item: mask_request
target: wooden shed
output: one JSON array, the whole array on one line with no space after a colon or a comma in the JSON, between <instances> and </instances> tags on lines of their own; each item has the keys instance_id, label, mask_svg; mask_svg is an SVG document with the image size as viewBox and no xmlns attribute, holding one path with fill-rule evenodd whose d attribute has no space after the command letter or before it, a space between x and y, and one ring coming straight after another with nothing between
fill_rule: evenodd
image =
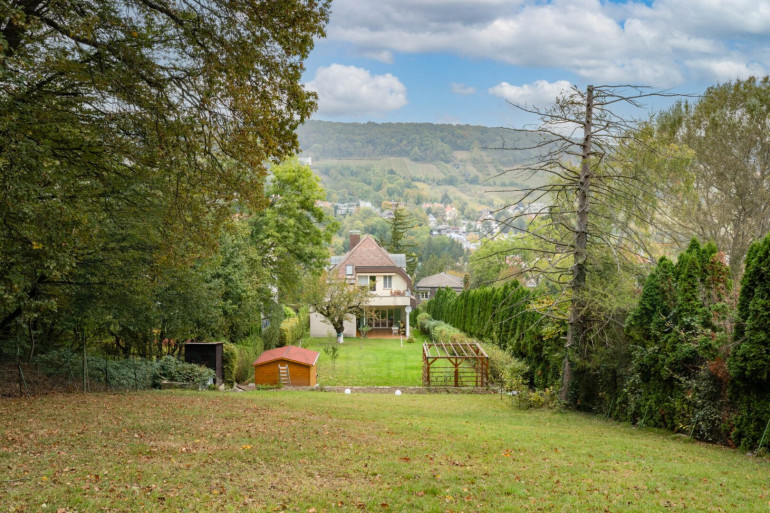
<instances>
[{"instance_id":1,"label":"wooden shed","mask_svg":"<svg viewBox=\"0 0 770 513\"><path fill-rule=\"evenodd\" d=\"M282 384L288 386L315 386L317 382L317 361L320 353L295 346L286 346L263 352L254 363L255 385L273 385Z\"/></svg>"},{"instance_id":2,"label":"wooden shed","mask_svg":"<svg viewBox=\"0 0 770 513\"><path fill-rule=\"evenodd\" d=\"M215 371L216 381L218 385L223 383L223 342L210 342L206 343L200 342L186 342L184 346L184 358L185 362L208 367Z\"/></svg>"}]
</instances>

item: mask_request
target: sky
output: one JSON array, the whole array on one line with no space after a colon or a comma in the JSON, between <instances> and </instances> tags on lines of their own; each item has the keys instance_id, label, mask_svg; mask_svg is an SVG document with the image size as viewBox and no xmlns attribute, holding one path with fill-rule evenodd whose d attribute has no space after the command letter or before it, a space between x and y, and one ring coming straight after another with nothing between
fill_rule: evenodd
<instances>
[{"instance_id":1,"label":"sky","mask_svg":"<svg viewBox=\"0 0 770 513\"><path fill-rule=\"evenodd\" d=\"M635 84L691 95L701 94L712 85L753 76L764 76L770 69L770 0L668 0L640 1L552 0L334 0L326 38L319 41L306 62L305 87L319 93L319 108L313 119L362 122L422 122L514 127L532 121L509 103L545 108L569 86ZM648 99L645 110L653 112L667 108L672 98ZM630 114L644 119L648 113L639 110Z\"/></svg>"}]
</instances>

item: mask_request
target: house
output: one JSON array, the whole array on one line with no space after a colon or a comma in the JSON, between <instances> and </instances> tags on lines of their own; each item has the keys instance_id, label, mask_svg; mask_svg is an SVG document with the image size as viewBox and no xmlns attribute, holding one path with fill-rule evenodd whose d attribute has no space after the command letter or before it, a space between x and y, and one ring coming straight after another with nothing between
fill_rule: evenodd
<instances>
[{"instance_id":1,"label":"house","mask_svg":"<svg viewBox=\"0 0 770 513\"><path fill-rule=\"evenodd\" d=\"M263 352L253 364L255 375L255 385L274 385L281 384L293 386L315 386L317 382L317 361L320 353L295 346L285 346Z\"/></svg>"},{"instance_id":2,"label":"house","mask_svg":"<svg viewBox=\"0 0 770 513\"><path fill-rule=\"evenodd\" d=\"M371 298L368 305L370 313L357 318L350 317L345 323L344 336L356 336L359 327L366 325L372 329L371 335L391 333L400 326L405 327L405 334L409 337L410 331L408 314L416 304L412 291L412 281L406 272L406 256L402 254L390 254L369 234L361 236L359 232L350 232L350 250L344 255L331 257L330 274L346 279L351 286L367 287L371 292ZM316 313L310 313L310 333L312 337L323 337L334 333L332 326L324 317Z\"/></svg>"},{"instance_id":3,"label":"house","mask_svg":"<svg viewBox=\"0 0 770 513\"><path fill-rule=\"evenodd\" d=\"M437 290L441 288L448 287L458 293L463 291L464 287L462 278L443 272L423 278L419 281L415 287L415 293L418 297L418 304L433 298L436 294Z\"/></svg>"}]
</instances>

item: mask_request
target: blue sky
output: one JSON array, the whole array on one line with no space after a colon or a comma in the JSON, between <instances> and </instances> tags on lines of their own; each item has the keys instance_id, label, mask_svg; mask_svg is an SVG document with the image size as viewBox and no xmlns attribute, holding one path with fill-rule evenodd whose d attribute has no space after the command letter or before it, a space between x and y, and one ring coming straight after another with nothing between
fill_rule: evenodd
<instances>
[{"instance_id":1,"label":"blue sky","mask_svg":"<svg viewBox=\"0 0 770 513\"><path fill-rule=\"evenodd\" d=\"M559 92L571 84L583 88L588 84L639 84L691 94L701 94L709 85L766 73L770 70L770 0L663 0L643 2L601 2L597 0L334 0L327 38L318 42L306 64L305 84L319 93L319 109L313 119L348 121L460 123L493 126L517 126L529 120L505 102L546 107ZM671 100L649 101L650 110L663 109Z\"/></svg>"}]
</instances>

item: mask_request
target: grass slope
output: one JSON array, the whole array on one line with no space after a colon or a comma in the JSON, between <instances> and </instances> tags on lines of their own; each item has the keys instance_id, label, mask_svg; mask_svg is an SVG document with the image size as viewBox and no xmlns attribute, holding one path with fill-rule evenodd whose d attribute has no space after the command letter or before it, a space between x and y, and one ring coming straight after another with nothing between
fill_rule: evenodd
<instances>
[{"instance_id":1,"label":"grass slope","mask_svg":"<svg viewBox=\"0 0 770 513\"><path fill-rule=\"evenodd\" d=\"M320 339L313 339L305 347L320 352L318 364L318 383L327 386L420 386L422 377L422 339L418 334L418 341L411 344L404 343L402 347L399 339L346 338L344 343L339 346L339 356L334 364L323 350L328 341Z\"/></svg>"},{"instance_id":2,"label":"grass slope","mask_svg":"<svg viewBox=\"0 0 770 513\"><path fill-rule=\"evenodd\" d=\"M518 411L497 396L341 394L281 391L228 394L209 392L155 392L46 397L30 400L7 400L0 403L0 502L4 511L285 511L308 512L358 511L622 511L641 512L671 510L710 511L767 511L770 506L770 464L724 448L693 443L659 432L639 430L584 415L546 411Z\"/></svg>"}]
</instances>

